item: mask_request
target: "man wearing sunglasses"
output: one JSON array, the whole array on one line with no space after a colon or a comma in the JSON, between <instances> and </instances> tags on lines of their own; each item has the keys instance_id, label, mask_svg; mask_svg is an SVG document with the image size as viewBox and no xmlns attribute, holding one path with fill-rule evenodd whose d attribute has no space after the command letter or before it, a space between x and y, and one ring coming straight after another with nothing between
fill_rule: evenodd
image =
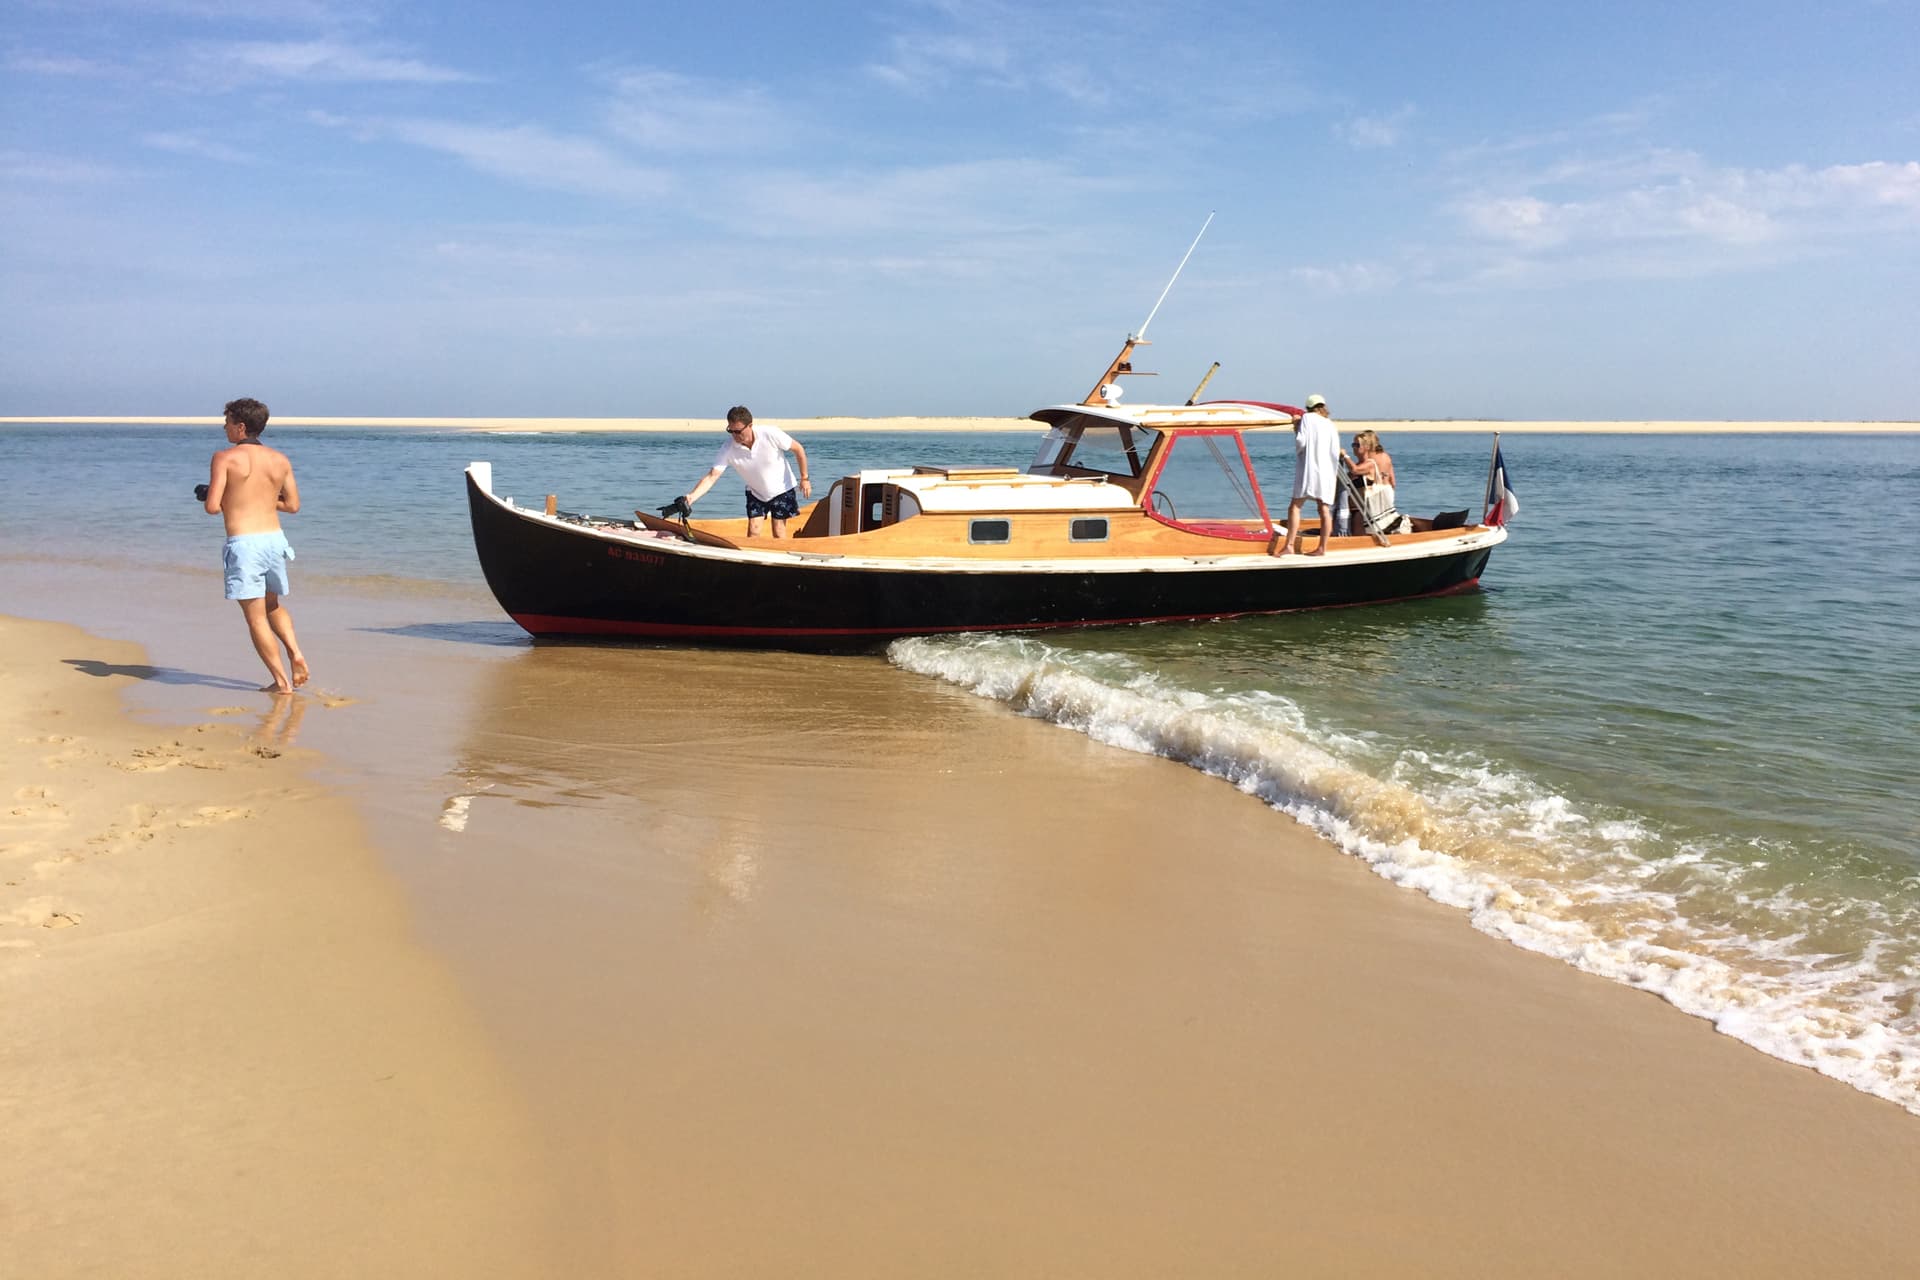
<instances>
[{"instance_id":1,"label":"man wearing sunglasses","mask_svg":"<svg viewBox=\"0 0 1920 1280\"><path fill-rule=\"evenodd\" d=\"M728 411L726 429L729 438L716 456L711 467L690 492L675 501L683 516L713 485L730 465L739 473L746 487L747 536L759 536L764 518L771 517L772 537L787 537L787 521L799 513L795 475L785 454L790 453L798 464L797 492L812 497L806 452L802 446L781 428L769 423L755 424L750 409L737 405Z\"/></svg>"}]
</instances>

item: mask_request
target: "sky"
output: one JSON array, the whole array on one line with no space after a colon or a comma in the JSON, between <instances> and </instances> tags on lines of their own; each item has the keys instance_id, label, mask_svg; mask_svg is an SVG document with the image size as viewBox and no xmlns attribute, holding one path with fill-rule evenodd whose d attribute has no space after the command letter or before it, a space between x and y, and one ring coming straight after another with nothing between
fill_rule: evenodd
<instances>
[{"instance_id":1,"label":"sky","mask_svg":"<svg viewBox=\"0 0 1920 1280\"><path fill-rule=\"evenodd\" d=\"M459 0L0 0L0 414L214 415L227 399L252 394L287 416L718 416L737 402L772 420L832 415L1016 415L1085 396L1124 338L1151 318L1127 399L1181 402L1217 360L1207 397L1292 401L1324 393L1338 418L1920 420L1920 0L1420 4L868 0L864 3L536 4ZM1157 311L1157 300L1210 214L1213 220Z\"/></svg>"}]
</instances>

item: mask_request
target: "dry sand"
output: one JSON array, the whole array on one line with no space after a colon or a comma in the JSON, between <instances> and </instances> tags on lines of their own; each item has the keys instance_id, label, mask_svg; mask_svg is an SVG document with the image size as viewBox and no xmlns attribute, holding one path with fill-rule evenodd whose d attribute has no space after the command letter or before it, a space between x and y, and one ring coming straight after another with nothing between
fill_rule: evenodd
<instances>
[{"instance_id":1,"label":"dry sand","mask_svg":"<svg viewBox=\"0 0 1920 1280\"><path fill-rule=\"evenodd\" d=\"M1920 422L1752 421L1511 421L1489 420L1378 420L1341 418L1343 424L1393 432L1487 434L1796 434L1920 433ZM576 433L613 432L642 433L677 433L719 430L718 419L612 418L412 417L398 418L275 416L273 425L300 427L399 428L498 433L535 432ZM923 432L1038 432L1043 427L1026 417L831 417L795 418L773 415L769 418L796 431L857 432L888 434ZM213 417L0 417L0 425L186 425L217 429L221 420Z\"/></svg>"},{"instance_id":2,"label":"dry sand","mask_svg":"<svg viewBox=\"0 0 1920 1280\"><path fill-rule=\"evenodd\" d=\"M300 741L378 759L355 798L407 889L424 956L350 817L288 755L262 757L288 730L254 705L253 734L150 728L115 714L108 687L138 674L130 649L36 623L0 628L8 823L0 957L5 1236L21 1275L1028 1276L1781 1276L1900 1273L1920 1231L1920 1123L1896 1108L1760 1054L1655 1000L1475 934L1458 914L1390 885L1254 800L1179 765L1115 751L869 659L567 646L477 647L415 599L402 633L328 621L325 601L306 599L301 638L360 701L339 713L311 705ZM93 679L71 657L127 673Z\"/></svg>"},{"instance_id":3,"label":"dry sand","mask_svg":"<svg viewBox=\"0 0 1920 1280\"><path fill-rule=\"evenodd\" d=\"M519 1276L536 1274L542 1203L527 1120L446 970L411 942L409 910L368 849L351 808L313 785L302 752L285 745L311 701L253 702L184 727L138 724L121 710L120 689L150 673L138 651L56 623L0 619L0 1069L0 1271L11 1277Z\"/></svg>"}]
</instances>

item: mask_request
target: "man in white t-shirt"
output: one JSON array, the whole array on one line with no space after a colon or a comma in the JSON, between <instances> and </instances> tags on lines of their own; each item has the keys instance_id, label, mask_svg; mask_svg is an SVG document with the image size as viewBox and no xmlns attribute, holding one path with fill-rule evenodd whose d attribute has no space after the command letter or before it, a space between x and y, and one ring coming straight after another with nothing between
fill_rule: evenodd
<instances>
[{"instance_id":1,"label":"man in white t-shirt","mask_svg":"<svg viewBox=\"0 0 1920 1280\"><path fill-rule=\"evenodd\" d=\"M772 537L787 537L787 521L798 513L793 470L786 456L789 451L798 465L798 490L810 499L812 493L805 449L781 428L771 423L755 425L750 409L737 405L728 411L726 429L729 439L716 456L711 467L691 491L676 502L687 509L711 488L730 465L740 474L745 486L749 538L760 535L762 518L771 517Z\"/></svg>"},{"instance_id":2,"label":"man in white t-shirt","mask_svg":"<svg viewBox=\"0 0 1920 1280\"><path fill-rule=\"evenodd\" d=\"M1293 423L1296 436L1296 469L1284 540L1273 554L1288 555L1296 549L1303 503L1310 497L1318 504L1320 540L1315 550L1306 554L1317 556L1325 554L1333 533L1333 505L1335 492L1338 487L1339 447L1337 426L1331 418L1324 397L1316 394L1307 397L1305 413Z\"/></svg>"}]
</instances>

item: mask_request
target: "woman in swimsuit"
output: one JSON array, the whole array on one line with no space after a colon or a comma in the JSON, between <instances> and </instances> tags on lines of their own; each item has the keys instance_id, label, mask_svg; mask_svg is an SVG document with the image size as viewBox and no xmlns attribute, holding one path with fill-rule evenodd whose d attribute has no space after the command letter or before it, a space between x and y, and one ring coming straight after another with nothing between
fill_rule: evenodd
<instances>
[{"instance_id":1,"label":"woman in swimsuit","mask_svg":"<svg viewBox=\"0 0 1920 1280\"><path fill-rule=\"evenodd\" d=\"M1360 486L1365 511L1371 520L1371 526L1383 533L1401 532L1403 524L1411 525L1396 509L1396 481L1391 456L1381 443L1376 433L1369 429L1356 434L1352 443L1357 459L1348 460L1350 471Z\"/></svg>"}]
</instances>

